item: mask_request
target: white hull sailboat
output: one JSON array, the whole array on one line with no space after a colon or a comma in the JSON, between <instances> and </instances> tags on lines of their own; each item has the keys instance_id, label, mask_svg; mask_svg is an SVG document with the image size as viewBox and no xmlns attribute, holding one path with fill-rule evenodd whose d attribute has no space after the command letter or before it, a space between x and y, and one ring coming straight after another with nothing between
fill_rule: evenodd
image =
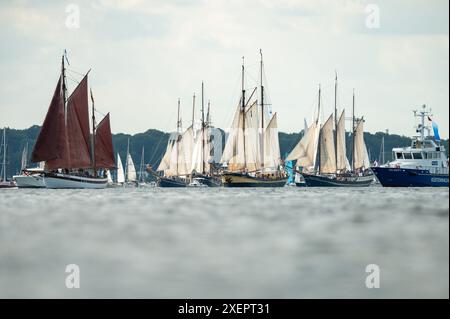
<instances>
[{"instance_id":1,"label":"white hull sailboat","mask_svg":"<svg viewBox=\"0 0 450 319\"><path fill-rule=\"evenodd\" d=\"M67 188L92 189L105 188L107 184L106 170L115 168L109 113L96 125L95 118L94 100L91 90L92 112L92 132L90 128L88 93L88 72L73 91L67 99L67 94L65 61L67 57L63 54L61 73L46 116L32 153L32 162L36 163L44 161L45 163L43 175L46 188Z\"/></svg>"},{"instance_id":2,"label":"white hull sailboat","mask_svg":"<svg viewBox=\"0 0 450 319\"><path fill-rule=\"evenodd\" d=\"M23 150L22 154L21 165L21 175L14 175L13 178L19 188L45 188L45 182L43 173L44 171L44 163L39 163L38 167L31 168L27 168L28 164L28 142Z\"/></svg>"},{"instance_id":3,"label":"white hull sailboat","mask_svg":"<svg viewBox=\"0 0 450 319\"><path fill-rule=\"evenodd\" d=\"M45 184L47 188L54 189L77 189L81 188L88 189L101 189L106 187L108 180L107 178L91 177L77 176L72 174L54 173L47 173L45 176Z\"/></svg>"}]
</instances>

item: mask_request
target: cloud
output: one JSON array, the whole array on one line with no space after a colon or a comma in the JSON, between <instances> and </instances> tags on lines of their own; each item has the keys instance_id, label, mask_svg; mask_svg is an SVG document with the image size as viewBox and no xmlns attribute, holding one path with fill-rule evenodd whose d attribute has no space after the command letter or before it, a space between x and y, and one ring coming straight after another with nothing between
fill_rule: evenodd
<instances>
[{"instance_id":1,"label":"cloud","mask_svg":"<svg viewBox=\"0 0 450 319\"><path fill-rule=\"evenodd\" d=\"M211 99L214 124L221 127L229 125L239 93L241 56L245 56L247 84L257 84L260 47L264 53L268 88L274 111L278 111L280 129L284 131L299 131L303 126L303 117L310 118L316 105L317 87L320 82L323 86L324 112L332 112L334 70L339 74L339 108L350 106L352 88L357 88L357 112L367 119L366 128L371 131L389 129L409 136L412 132L413 120L409 113L413 107L426 103L432 106L443 136L448 136L448 13L448 3L444 1L394 1L307 0L191 1L109 1L72 1L80 6L80 29L66 29L65 24L67 3L41 1L37 3L24 1L0 4L0 125L23 127L42 122L58 75L60 56L64 49L68 50L72 68L80 73L92 68L90 82L95 92L97 105L104 113L111 110L113 131L137 132L152 128L168 130L174 127L177 97L181 97L183 118L191 118L192 93L200 94L200 82L205 80L206 98ZM365 22L367 15L365 8L370 1L380 6L380 29L367 29Z\"/></svg>"}]
</instances>

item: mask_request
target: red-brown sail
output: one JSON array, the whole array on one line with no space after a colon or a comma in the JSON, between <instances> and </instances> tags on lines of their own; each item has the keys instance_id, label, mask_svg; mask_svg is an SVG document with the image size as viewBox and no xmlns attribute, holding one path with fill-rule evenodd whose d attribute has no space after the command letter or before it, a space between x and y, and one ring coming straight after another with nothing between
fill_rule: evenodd
<instances>
[{"instance_id":1,"label":"red-brown sail","mask_svg":"<svg viewBox=\"0 0 450 319\"><path fill-rule=\"evenodd\" d=\"M110 122L109 112L102 120L98 125L96 129L95 142L95 157L96 167L101 168L115 168L115 162L111 131Z\"/></svg>"},{"instance_id":2,"label":"red-brown sail","mask_svg":"<svg viewBox=\"0 0 450 319\"><path fill-rule=\"evenodd\" d=\"M61 167L66 168L90 168L91 164L90 145L89 141L90 137L88 105L88 95L87 74L73 92L69 98L67 104L67 134L69 149L70 161Z\"/></svg>"},{"instance_id":3,"label":"red-brown sail","mask_svg":"<svg viewBox=\"0 0 450 319\"><path fill-rule=\"evenodd\" d=\"M68 158L66 143L66 138L64 118L64 107L62 81L61 77L60 77L55 90L45 119L32 153L32 162L37 162L46 161L46 166L50 169L58 168L57 162L64 161ZM53 167L52 163L57 164Z\"/></svg>"}]
</instances>

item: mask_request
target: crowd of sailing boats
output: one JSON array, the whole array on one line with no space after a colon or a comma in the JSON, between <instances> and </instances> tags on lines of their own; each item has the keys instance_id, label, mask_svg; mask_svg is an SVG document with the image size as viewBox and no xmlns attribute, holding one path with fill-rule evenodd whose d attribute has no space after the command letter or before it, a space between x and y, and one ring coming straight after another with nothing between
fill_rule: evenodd
<instances>
[{"instance_id":1,"label":"crowd of sailing boats","mask_svg":"<svg viewBox=\"0 0 450 319\"><path fill-rule=\"evenodd\" d=\"M392 176L399 174L410 174L414 168L408 168L409 163L398 157L394 167L372 169L364 139L364 118L355 118L355 95L353 91L352 118L346 118L344 109L338 114L337 96L338 80L336 74L334 90L334 112L322 123L322 91L319 85L318 103L314 118L310 125L305 127L302 138L284 160L280 156L278 134L277 113L272 113L265 89L263 56L260 50L260 72L259 85L248 90L245 85L245 67L243 59L241 70L241 93L228 134L223 152L217 151L216 130L211 124L210 105L209 100L205 111L204 84L201 84L201 118L197 122L195 118L195 94L193 98L192 122L184 131L180 115L180 102L178 98L176 131L169 139L165 152L156 169L144 163L144 148L142 152L138 174L130 153L130 141L128 140L125 166L117 152L117 162L113 148L109 113L96 123L96 110L92 90L88 89L88 71L69 96L66 83L66 54L62 58L60 75L51 102L31 156L34 167L29 167L26 163L28 148L24 149L21 174L14 176L14 182L6 183L6 148L5 131L3 135L3 166L0 187L24 187L64 189L69 188L84 188L93 189L122 186L146 186L144 175L149 174L157 181L153 186L168 187L202 186L207 187L283 187L287 185L298 186L359 187L368 186L376 181L373 170L384 186L413 186L418 177L431 179L427 186L448 186L448 163L443 146L435 147L440 161L433 161L431 166L438 162L440 171L417 170L403 185L396 185L392 181ZM351 162L347 158L345 120L351 120L352 125ZM414 146L425 144L423 119L426 113L422 112L421 135ZM383 175L385 171L389 177L391 185L385 185ZM114 182L111 171L116 171ZM219 161L216 154L221 154ZM433 185L433 179L438 182Z\"/></svg>"}]
</instances>

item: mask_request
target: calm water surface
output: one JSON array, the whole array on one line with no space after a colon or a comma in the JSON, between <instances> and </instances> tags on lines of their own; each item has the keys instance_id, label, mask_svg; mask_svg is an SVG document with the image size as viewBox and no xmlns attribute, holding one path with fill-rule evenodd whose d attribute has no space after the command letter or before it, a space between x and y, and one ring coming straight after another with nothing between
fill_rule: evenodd
<instances>
[{"instance_id":1,"label":"calm water surface","mask_svg":"<svg viewBox=\"0 0 450 319\"><path fill-rule=\"evenodd\" d=\"M203 188L171 189L154 188L146 189L68 190L0 190L0 297L51 298L111 297L138 298L256 298L351 297L361 298L426 297L449 298L449 189L389 189L378 187L359 189L304 189L287 187L282 189L207 189ZM381 269L381 288L367 290L365 266L376 263ZM65 284L65 266L76 263L80 268L80 289L66 289Z\"/></svg>"}]
</instances>

